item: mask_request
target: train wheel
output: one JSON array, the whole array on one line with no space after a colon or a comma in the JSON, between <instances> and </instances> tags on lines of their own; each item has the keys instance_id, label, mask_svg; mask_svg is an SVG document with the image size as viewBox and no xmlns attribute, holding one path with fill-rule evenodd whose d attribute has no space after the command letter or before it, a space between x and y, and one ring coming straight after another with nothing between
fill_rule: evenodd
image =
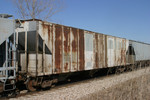
<instances>
[{"instance_id":1,"label":"train wheel","mask_svg":"<svg viewBox=\"0 0 150 100\"><path fill-rule=\"evenodd\" d=\"M34 86L34 80L28 80L28 82L26 84L26 88L31 92L36 91L36 88Z\"/></svg>"}]
</instances>

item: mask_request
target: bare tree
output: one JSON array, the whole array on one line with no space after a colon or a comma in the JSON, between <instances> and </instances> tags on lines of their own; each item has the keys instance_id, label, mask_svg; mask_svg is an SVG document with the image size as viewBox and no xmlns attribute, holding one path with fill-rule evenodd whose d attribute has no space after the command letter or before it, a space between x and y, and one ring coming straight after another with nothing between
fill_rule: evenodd
<instances>
[{"instance_id":1,"label":"bare tree","mask_svg":"<svg viewBox=\"0 0 150 100\"><path fill-rule=\"evenodd\" d=\"M63 6L63 2L64 4L63 0L14 0L14 3L17 9L17 11L21 18L26 19L32 19L30 18L34 19L36 18L38 19L47 20L52 16L58 12L62 10Z\"/></svg>"}]
</instances>

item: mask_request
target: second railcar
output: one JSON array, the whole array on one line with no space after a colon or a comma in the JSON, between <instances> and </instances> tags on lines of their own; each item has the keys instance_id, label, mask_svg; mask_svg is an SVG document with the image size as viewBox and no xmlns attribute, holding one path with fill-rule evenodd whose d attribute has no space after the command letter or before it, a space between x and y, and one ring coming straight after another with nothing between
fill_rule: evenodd
<instances>
[{"instance_id":1,"label":"second railcar","mask_svg":"<svg viewBox=\"0 0 150 100\"><path fill-rule=\"evenodd\" d=\"M133 58L131 61L133 60L135 65L140 67L143 66L147 66L150 62L150 44L140 42L132 40L129 41L130 48L132 48L132 52Z\"/></svg>"}]
</instances>

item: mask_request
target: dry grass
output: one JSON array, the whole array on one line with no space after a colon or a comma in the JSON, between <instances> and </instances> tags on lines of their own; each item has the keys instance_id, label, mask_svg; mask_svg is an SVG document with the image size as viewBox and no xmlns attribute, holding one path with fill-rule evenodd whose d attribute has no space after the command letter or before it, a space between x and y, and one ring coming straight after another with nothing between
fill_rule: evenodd
<instances>
[{"instance_id":1,"label":"dry grass","mask_svg":"<svg viewBox=\"0 0 150 100\"><path fill-rule=\"evenodd\" d=\"M43 91L33 95L28 95L21 97L17 98L18 100L22 99L35 100L35 99L40 100L44 99L45 100L150 100L150 67L146 67L148 68L143 69L118 75L110 76L109 76L105 78L92 79L88 81L84 82L80 82L76 84L67 86L68 87L63 87L58 89L54 89L47 91Z\"/></svg>"},{"instance_id":2,"label":"dry grass","mask_svg":"<svg viewBox=\"0 0 150 100\"><path fill-rule=\"evenodd\" d=\"M91 94L81 98L78 100L150 100L150 72L149 74L143 73L144 74L138 77L134 78L133 78L115 85L103 90L101 90L97 92ZM144 70L147 71L147 68Z\"/></svg>"}]
</instances>

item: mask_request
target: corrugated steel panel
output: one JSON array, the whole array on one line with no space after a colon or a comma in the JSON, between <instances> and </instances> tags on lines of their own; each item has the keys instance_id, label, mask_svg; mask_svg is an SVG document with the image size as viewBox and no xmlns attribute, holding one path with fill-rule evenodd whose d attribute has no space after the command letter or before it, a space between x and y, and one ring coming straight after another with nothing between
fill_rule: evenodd
<instances>
[{"instance_id":1,"label":"corrugated steel panel","mask_svg":"<svg viewBox=\"0 0 150 100\"><path fill-rule=\"evenodd\" d=\"M94 55L94 52L93 49L94 51L93 47L94 43L93 45L93 35L95 34L91 33L88 33L90 32L85 31L84 35L85 33L85 40L84 38L85 42L84 40L85 45L84 49L85 47L85 52L84 50L85 54L85 70L88 70L93 69L93 61L94 63L93 59Z\"/></svg>"},{"instance_id":2,"label":"corrugated steel panel","mask_svg":"<svg viewBox=\"0 0 150 100\"><path fill-rule=\"evenodd\" d=\"M52 35L53 33L52 42L52 61L53 71L53 75L55 72L55 41L54 43L55 39L55 25L53 25L52 29L53 27Z\"/></svg>"},{"instance_id":3,"label":"corrugated steel panel","mask_svg":"<svg viewBox=\"0 0 150 100\"><path fill-rule=\"evenodd\" d=\"M105 63L105 56L106 52L105 47L105 35L101 34L99 34L98 45L99 59L98 63L99 61L99 68L102 68L107 67Z\"/></svg>"},{"instance_id":4,"label":"corrugated steel panel","mask_svg":"<svg viewBox=\"0 0 150 100\"><path fill-rule=\"evenodd\" d=\"M108 56L107 54L108 62L108 67L119 66L125 65L126 63L126 53L128 49L129 43L126 39L119 38L110 36L107 36L107 48L108 46L107 52Z\"/></svg>"},{"instance_id":5,"label":"corrugated steel panel","mask_svg":"<svg viewBox=\"0 0 150 100\"><path fill-rule=\"evenodd\" d=\"M62 46L62 35L63 37L62 30L62 26L58 25L55 25L55 67L54 71L57 73L63 72L62 71L62 49L63 51Z\"/></svg>"},{"instance_id":6,"label":"corrugated steel panel","mask_svg":"<svg viewBox=\"0 0 150 100\"><path fill-rule=\"evenodd\" d=\"M71 72L79 70L78 69L78 38L79 32L78 34L78 29L74 28L71 28Z\"/></svg>"},{"instance_id":7,"label":"corrugated steel panel","mask_svg":"<svg viewBox=\"0 0 150 100\"><path fill-rule=\"evenodd\" d=\"M100 68L99 67L99 63L100 59L99 55L100 56L99 52L98 48L99 49L98 45L99 47L98 43L99 44L98 40L99 40L98 34L93 34L95 35L94 40L94 69Z\"/></svg>"},{"instance_id":8,"label":"corrugated steel panel","mask_svg":"<svg viewBox=\"0 0 150 100\"><path fill-rule=\"evenodd\" d=\"M42 70L43 67L42 62L42 54L38 54L38 67L37 72L38 70L38 76L44 75L45 73L45 75L52 74L52 66L51 62L52 58L51 55L46 55L46 61L44 62L46 62L44 70L44 73ZM28 75L36 76L34 75L36 75L36 54L29 54L28 57ZM24 63L25 59L25 54L21 54L21 64L22 68L25 68L22 70L26 70L26 68L24 67L26 67Z\"/></svg>"},{"instance_id":9,"label":"corrugated steel panel","mask_svg":"<svg viewBox=\"0 0 150 100\"><path fill-rule=\"evenodd\" d=\"M126 46L125 44L126 48L126 64L130 64L128 62L128 57L127 53L129 48L129 40L126 39Z\"/></svg>"},{"instance_id":10,"label":"corrugated steel panel","mask_svg":"<svg viewBox=\"0 0 150 100\"><path fill-rule=\"evenodd\" d=\"M52 64L52 55L50 55L46 54L45 59L45 64L44 71L44 75L47 75L52 74L52 69L53 71L52 67L53 69ZM41 71L41 73L42 73L42 72Z\"/></svg>"},{"instance_id":11,"label":"corrugated steel panel","mask_svg":"<svg viewBox=\"0 0 150 100\"><path fill-rule=\"evenodd\" d=\"M78 71L81 71L85 69L85 62L84 51L85 51L84 48L84 44L85 46L84 41L84 31L80 29L79 30L79 65L78 69L79 67Z\"/></svg>"},{"instance_id":12,"label":"corrugated steel panel","mask_svg":"<svg viewBox=\"0 0 150 100\"><path fill-rule=\"evenodd\" d=\"M53 50L53 25L49 23L39 22L38 27L39 27L37 31L38 31L39 34L42 39L43 40L38 42L43 42L44 44L42 45L45 45L44 51L42 55L42 72L40 73L44 73L42 74L47 75L52 74L53 70L52 59L53 61L52 57L54 57L50 54L48 54L45 52L45 48L48 48L52 54ZM38 43L41 44L43 43Z\"/></svg>"},{"instance_id":13,"label":"corrugated steel panel","mask_svg":"<svg viewBox=\"0 0 150 100\"><path fill-rule=\"evenodd\" d=\"M45 23L40 23L39 26L39 31L38 32L42 38L45 42L46 46L50 49L51 52L53 49L52 50L53 46L53 25L47 23L43 24Z\"/></svg>"},{"instance_id":14,"label":"corrugated steel panel","mask_svg":"<svg viewBox=\"0 0 150 100\"><path fill-rule=\"evenodd\" d=\"M61 33L63 34L63 72L69 72L71 64L71 52L70 47L71 49L71 45L70 38L71 40L70 34L71 36L70 29L69 27L65 27L64 25L63 30L65 32Z\"/></svg>"},{"instance_id":15,"label":"corrugated steel panel","mask_svg":"<svg viewBox=\"0 0 150 100\"><path fill-rule=\"evenodd\" d=\"M116 59L115 63L116 61L115 65L117 66L121 65L121 58L122 60L121 51L122 39L120 38L116 38Z\"/></svg>"},{"instance_id":16,"label":"corrugated steel panel","mask_svg":"<svg viewBox=\"0 0 150 100\"><path fill-rule=\"evenodd\" d=\"M108 67L113 67L115 64L115 46L114 48L115 41L114 37L110 36L107 36L107 55L108 63Z\"/></svg>"},{"instance_id":17,"label":"corrugated steel panel","mask_svg":"<svg viewBox=\"0 0 150 100\"><path fill-rule=\"evenodd\" d=\"M36 74L36 54L29 54L28 57L28 75L30 75L35 76ZM42 70L42 54L38 54L38 70L37 68L38 72L38 75L43 75ZM25 59L25 54L21 54L20 56L21 58L21 62L20 62L23 69L24 70L26 70L26 67L24 63Z\"/></svg>"},{"instance_id":18,"label":"corrugated steel panel","mask_svg":"<svg viewBox=\"0 0 150 100\"><path fill-rule=\"evenodd\" d=\"M122 58L121 61L122 61L121 65L125 65L126 63L126 40L124 39L122 39L122 43L121 54Z\"/></svg>"},{"instance_id":19,"label":"corrugated steel panel","mask_svg":"<svg viewBox=\"0 0 150 100\"><path fill-rule=\"evenodd\" d=\"M107 35L105 35L105 66L108 67L108 52L107 54L108 48L107 49L108 46L107 39Z\"/></svg>"}]
</instances>

